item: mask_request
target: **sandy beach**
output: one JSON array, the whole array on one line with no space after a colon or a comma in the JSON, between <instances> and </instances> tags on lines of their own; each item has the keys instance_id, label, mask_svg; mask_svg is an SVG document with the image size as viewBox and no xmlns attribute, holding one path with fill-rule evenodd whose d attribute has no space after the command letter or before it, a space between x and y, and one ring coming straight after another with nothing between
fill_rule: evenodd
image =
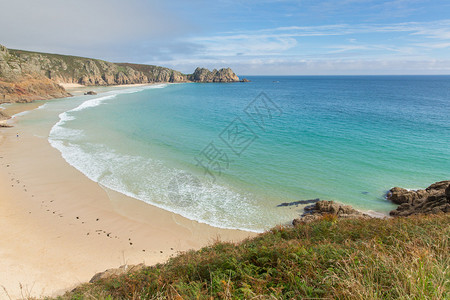
<instances>
[{"instance_id":1,"label":"sandy beach","mask_svg":"<svg viewBox=\"0 0 450 300\"><path fill-rule=\"evenodd\" d=\"M67 91L74 96L84 95L83 94L89 91L93 91L97 93L99 93L111 90L123 88L146 86L161 84L162 83L155 83L133 84L125 84L109 86L87 86L79 84L73 83L57 83L61 86Z\"/></svg>"},{"instance_id":2,"label":"sandy beach","mask_svg":"<svg viewBox=\"0 0 450 300\"><path fill-rule=\"evenodd\" d=\"M12 121L15 128L0 128L0 241L0 299L10 298L39 297L60 294L80 283L87 282L96 273L122 265L143 263L150 265L164 261L181 251L200 248L217 240L238 241L256 234L237 230L223 230L193 221L107 189L90 180L77 170L66 163L59 152L50 146L46 136L39 135L30 127L23 128L18 117ZM10 114L18 113L21 109L19 105L5 110ZM22 106L23 110L35 108L41 104L38 102ZM53 124L48 124L39 132L49 132Z\"/></svg>"}]
</instances>

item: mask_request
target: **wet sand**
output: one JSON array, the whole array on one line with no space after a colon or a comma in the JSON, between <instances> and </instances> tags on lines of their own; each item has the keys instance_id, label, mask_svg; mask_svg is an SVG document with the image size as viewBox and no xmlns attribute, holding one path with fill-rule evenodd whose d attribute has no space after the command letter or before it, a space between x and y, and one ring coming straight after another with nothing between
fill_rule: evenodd
<instances>
[{"instance_id":1,"label":"wet sand","mask_svg":"<svg viewBox=\"0 0 450 300\"><path fill-rule=\"evenodd\" d=\"M0 128L0 241L0 298L13 298L33 296L38 297L60 294L82 282L86 282L96 273L125 264L134 264L143 263L150 265L164 261L181 251L200 248L217 240L238 241L256 234L244 231L220 229L193 221L107 189L90 180L77 170L65 162L59 151L51 147L46 136L37 135L32 128L21 126L19 117L13 120L15 128ZM48 134L53 124L47 124L45 129ZM31 103L27 108L35 108ZM19 138L15 135L20 132Z\"/></svg>"}]
</instances>

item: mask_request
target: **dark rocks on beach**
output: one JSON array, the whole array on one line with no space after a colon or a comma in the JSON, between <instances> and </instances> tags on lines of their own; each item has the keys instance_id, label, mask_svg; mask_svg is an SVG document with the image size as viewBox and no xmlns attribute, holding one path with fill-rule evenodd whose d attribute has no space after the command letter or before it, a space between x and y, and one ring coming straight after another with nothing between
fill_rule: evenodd
<instances>
[{"instance_id":1,"label":"dark rocks on beach","mask_svg":"<svg viewBox=\"0 0 450 300\"><path fill-rule=\"evenodd\" d=\"M302 200L291 202L285 202L278 205L277 206L277 207L281 207L290 206L299 205L315 203L321 200L318 198L314 199L308 200Z\"/></svg>"},{"instance_id":2,"label":"dark rocks on beach","mask_svg":"<svg viewBox=\"0 0 450 300\"><path fill-rule=\"evenodd\" d=\"M0 121L10 119L10 116L5 113L1 111L0 112Z\"/></svg>"},{"instance_id":3,"label":"dark rocks on beach","mask_svg":"<svg viewBox=\"0 0 450 300\"><path fill-rule=\"evenodd\" d=\"M371 218L370 216L352 208L351 206L347 205L340 204L333 201L326 201L322 200L317 202L313 205L305 207L305 213L299 218L293 220L293 225L303 224L311 222L320 218L325 215L330 215L335 216L339 218Z\"/></svg>"},{"instance_id":4,"label":"dark rocks on beach","mask_svg":"<svg viewBox=\"0 0 450 300\"><path fill-rule=\"evenodd\" d=\"M6 124L6 120L10 119L10 116L5 113L1 111L0 112L0 127L8 128L9 127L13 127L13 126L8 124L7 122Z\"/></svg>"},{"instance_id":5,"label":"dark rocks on beach","mask_svg":"<svg viewBox=\"0 0 450 300\"><path fill-rule=\"evenodd\" d=\"M396 187L392 188L387 194L386 198L396 204L400 204L398 208L390 212L390 216L407 216L417 214L427 214L446 213L450 212L450 180L446 181L442 181L434 183L424 190L418 190L414 191Z\"/></svg>"},{"instance_id":6,"label":"dark rocks on beach","mask_svg":"<svg viewBox=\"0 0 450 300\"><path fill-rule=\"evenodd\" d=\"M83 94L85 95L97 95L97 93L93 91L89 91L85 93Z\"/></svg>"}]
</instances>

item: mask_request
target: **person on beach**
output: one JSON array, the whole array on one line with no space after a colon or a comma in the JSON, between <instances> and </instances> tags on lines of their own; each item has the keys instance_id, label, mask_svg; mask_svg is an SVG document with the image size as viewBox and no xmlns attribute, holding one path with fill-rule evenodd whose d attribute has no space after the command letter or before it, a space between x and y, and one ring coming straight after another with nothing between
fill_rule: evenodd
<instances>
[{"instance_id":1,"label":"person on beach","mask_svg":"<svg viewBox=\"0 0 450 300\"><path fill-rule=\"evenodd\" d=\"M19 135L18 132L16 136L17 136L18 139Z\"/></svg>"}]
</instances>

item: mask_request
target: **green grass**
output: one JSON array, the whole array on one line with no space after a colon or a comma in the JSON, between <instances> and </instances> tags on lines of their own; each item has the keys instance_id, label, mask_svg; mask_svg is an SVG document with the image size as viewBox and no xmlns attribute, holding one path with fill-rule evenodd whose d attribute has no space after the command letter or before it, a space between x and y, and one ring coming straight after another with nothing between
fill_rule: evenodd
<instances>
[{"instance_id":1,"label":"green grass","mask_svg":"<svg viewBox=\"0 0 450 300\"><path fill-rule=\"evenodd\" d=\"M356 219L340 220L330 217L309 224L291 228L280 227L238 244L218 242L200 250L183 253L164 264L148 267L136 273L131 273L90 284L84 284L57 299L313 299L450 299L450 250L449 246L450 228L450 215L417 216L406 218L362 220Z\"/></svg>"}]
</instances>

